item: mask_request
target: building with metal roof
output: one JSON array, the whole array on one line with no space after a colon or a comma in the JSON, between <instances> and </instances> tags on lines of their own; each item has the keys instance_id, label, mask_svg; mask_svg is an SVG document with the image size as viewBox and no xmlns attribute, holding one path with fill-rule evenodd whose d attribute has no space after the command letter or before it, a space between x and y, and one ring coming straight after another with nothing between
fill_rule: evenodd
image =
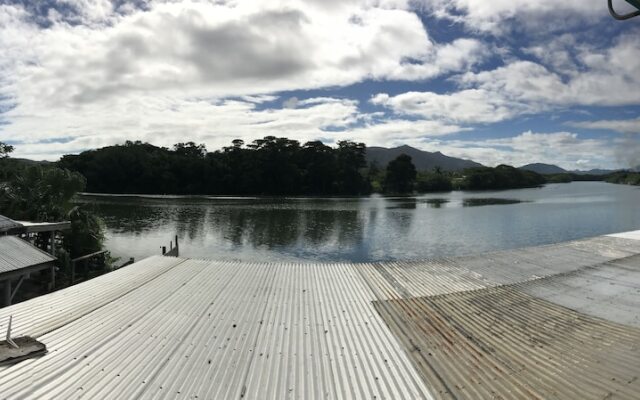
<instances>
[{"instance_id":1,"label":"building with metal roof","mask_svg":"<svg viewBox=\"0 0 640 400\"><path fill-rule=\"evenodd\" d=\"M445 260L355 264L253 263L198 260L156 256L63 290L0 309L0 332L13 315L13 336L32 336L48 346L47 355L0 367L0 398L179 399L282 399L286 398L397 399L597 399L608 398L637 399L640 385L640 236L638 232Z\"/></svg>"},{"instance_id":2,"label":"building with metal roof","mask_svg":"<svg viewBox=\"0 0 640 400\"><path fill-rule=\"evenodd\" d=\"M48 244L43 247L55 256L56 246L56 237L58 232L68 231L71 227L70 221L48 222L16 221L4 216L0 215L0 235L16 235L31 242L35 242L35 237L45 235L44 238Z\"/></svg>"},{"instance_id":3,"label":"building with metal roof","mask_svg":"<svg viewBox=\"0 0 640 400\"><path fill-rule=\"evenodd\" d=\"M17 228L21 228L22 226L20 223L2 215L0 215L0 234L5 234Z\"/></svg>"},{"instance_id":4,"label":"building with metal roof","mask_svg":"<svg viewBox=\"0 0 640 400\"><path fill-rule=\"evenodd\" d=\"M26 241L14 236L0 236L0 284L2 287L2 301L3 305L10 305L12 300L23 281L29 274L47 269L51 271L52 281L53 285L55 278L54 262L56 258L32 245Z\"/></svg>"}]
</instances>

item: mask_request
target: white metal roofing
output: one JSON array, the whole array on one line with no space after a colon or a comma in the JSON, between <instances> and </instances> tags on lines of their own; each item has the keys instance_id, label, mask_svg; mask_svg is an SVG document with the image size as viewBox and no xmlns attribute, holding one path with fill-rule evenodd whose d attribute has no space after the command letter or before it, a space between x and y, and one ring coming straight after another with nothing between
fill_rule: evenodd
<instances>
[{"instance_id":1,"label":"white metal roofing","mask_svg":"<svg viewBox=\"0 0 640 400\"><path fill-rule=\"evenodd\" d=\"M53 256L39 249L27 242L15 236L0 236L0 274L19 270L28 267L56 260Z\"/></svg>"},{"instance_id":2,"label":"white metal roofing","mask_svg":"<svg viewBox=\"0 0 640 400\"><path fill-rule=\"evenodd\" d=\"M1 215L0 216L0 232L5 232L9 230L14 228L18 228L22 226L21 224L5 216Z\"/></svg>"},{"instance_id":3,"label":"white metal roofing","mask_svg":"<svg viewBox=\"0 0 640 400\"><path fill-rule=\"evenodd\" d=\"M71 221L47 222L18 221L14 221L19 223L22 228L21 232L31 233L34 232L45 232L66 230L70 229L71 225Z\"/></svg>"},{"instance_id":4,"label":"white metal roofing","mask_svg":"<svg viewBox=\"0 0 640 400\"><path fill-rule=\"evenodd\" d=\"M504 282L518 281L510 290L522 294L518 285L525 285L529 293L542 274L551 280L621 262L636 279L640 274L640 241L603 237L563 244L456 259L405 263L337 264L252 263L193 260L157 256L69 288L0 310L0 333L4 329L9 315L13 315L15 336L30 335L47 344L49 354L0 369L0 398L77 399L167 398L214 399L235 398L264 399L303 398L444 398L427 384L413 360L413 352L422 350L408 346L387 325L388 318L401 318L401 313L381 316L377 308L389 299L393 302L411 300L406 304L420 304L416 299L440 298L451 293L480 293ZM559 282L578 286L576 291L591 289L590 282ZM466 373L465 364L457 364L452 376ZM620 290L617 302L625 302L625 292ZM593 272L589 277L596 280L599 273ZM482 322L481 313L472 316ZM426 318L414 313L411 318Z\"/></svg>"},{"instance_id":5,"label":"white metal roofing","mask_svg":"<svg viewBox=\"0 0 640 400\"><path fill-rule=\"evenodd\" d=\"M99 281L110 281L115 293L101 293L98 300L78 315L69 316L91 290L68 293L69 289L0 310L0 322L13 313L17 334L31 334L47 345L50 353L39 359L28 360L0 371L0 396L7 398L128 398L251 398L430 398L428 391L400 345L375 311L371 302L375 297L353 265L249 264L154 257L114 272L120 277L114 280L109 274L78 286L102 287ZM152 274L156 263L164 264L153 278L127 292L119 287L127 280L126 269L135 274L140 267ZM58 323L41 326L47 315ZM56 300L53 305L47 306L53 296Z\"/></svg>"},{"instance_id":6,"label":"white metal roofing","mask_svg":"<svg viewBox=\"0 0 640 400\"><path fill-rule=\"evenodd\" d=\"M640 230L636 231L626 232L621 233L608 235L608 236L613 237L625 238L630 239L640 240Z\"/></svg>"}]
</instances>

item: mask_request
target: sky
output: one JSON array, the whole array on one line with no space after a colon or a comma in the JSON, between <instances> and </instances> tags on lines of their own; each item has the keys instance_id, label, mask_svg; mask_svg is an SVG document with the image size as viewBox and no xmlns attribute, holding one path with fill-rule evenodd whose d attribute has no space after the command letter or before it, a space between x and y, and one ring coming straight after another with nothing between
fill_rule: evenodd
<instances>
[{"instance_id":1,"label":"sky","mask_svg":"<svg viewBox=\"0 0 640 400\"><path fill-rule=\"evenodd\" d=\"M234 138L250 141L270 135L305 141L320 140L333 146L340 140L363 141L369 146L409 145L494 166L503 163L517 166L534 162L552 163L567 169L622 168L640 165L640 17L622 22L610 18L605 0L412 0L115 0L0 0L0 140L16 147L13 156L52 161L64 155L138 139L167 148L178 142L192 141L205 144L210 151L229 145ZM632 8L622 0L613 0L620 14Z\"/></svg>"}]
</instances>

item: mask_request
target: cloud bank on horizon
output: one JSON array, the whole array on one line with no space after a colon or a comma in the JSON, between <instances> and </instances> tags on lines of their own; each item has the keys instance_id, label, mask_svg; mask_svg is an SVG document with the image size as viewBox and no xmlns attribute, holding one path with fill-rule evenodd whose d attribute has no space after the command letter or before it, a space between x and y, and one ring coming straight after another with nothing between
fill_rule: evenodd
<instances>
[{"instance_id":1,"label":"cloud bank on horizon","mask_svg":"<svg viewBox=\"0 0 640 400\"><path fill-rule=\"evenodd\" d=\"M348 139L381 146L409 145L491 165L545 162L572 169L631 167L640 163L640 18L622 23L609 18L605 1L445 0L209 0L5 0L0 6L0 140L16 146L15 157L55 160L62 155L136 139L163 146L190 140L216 150L237 138L248 141L269 135L284 136L304 142L319 139L329 144Z\"/></svg>"}]
</instances>

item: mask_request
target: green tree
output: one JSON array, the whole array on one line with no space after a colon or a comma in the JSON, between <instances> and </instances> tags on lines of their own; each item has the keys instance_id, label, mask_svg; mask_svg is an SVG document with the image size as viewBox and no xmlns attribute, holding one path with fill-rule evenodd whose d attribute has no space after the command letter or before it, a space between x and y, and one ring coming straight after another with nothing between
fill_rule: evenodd
<instances>
[{"instance_id":1,"label":"green tree","mask_svg":"<svg viewBox=\"0 0 640 400\"><path fill-rule=\"evenodd\" d=\"M523 170L506 165L500 165L494 168L486 167L472 168L464 171L464 177L460 185L460 189L475 190L493 190L519 188L536 187L545 184L546 180L543 176L532 171Z\"/></svg>"},{"instance_id":2,"label":"green tree","mask_svg":"<svg viewBox=\"0 0 640 400\"><path fill-rule=\"evenodd\" d=\"M356 195L369 193L371 189L369 181L363 176L363 170L366 166L366 147L364 143L358 143L350 141L339 141L336 151L336 162L337 172L335 185L335 192L339 194Z\"/></svg>"},{"instance_id":3,"label":"green tree","mask_svg":"<svg viewBox=\"0 0 640 400\"><path fill-rule=\"evenodd\" d=\"M324 195L332 193L332 185L336 178L337 173L334 149L324 144L320 141L311 141L305 143L301 151L301 158L300 163L302 171L303 189L307 194Z\"/></svg>"},{"instance_id":4,"label":"green tree","mask_svg":"<svg viewBox=\"0 0 640 400\"><path fill-rule=\"evenodd\" d=\"M65 220L71 220L71 231L65 234L64 247L66 254L73 258L102 249L103 235L102 223L95 215L74 205L72 200L77 193L85 189L85 178L78 173L50 166L33 165L18 169L9 180L5 181L0 187L0 213L14 219L41 222L55 222ZM65 253L60 254L64 257Z\"/></svg>"},{"instance_id":5,"label":"green tree","mask_svg":"<svg viewBox=\"0 0 640 400\"><path fill-rule=\"evenodd\" d=\"M207 152L205 145L203 144L196 145L193 141L183 143L178 143L174 145L173 150L178 156L196 158L204 158Z\"/></svg>"},{"instance_id":6,"label":"green tree","mask_svg":"<svg viewBox=\"0 0 640 400\"><path fill-rule=\"evenodd\" d=\"M85 178L77 173L62 169L36 165L26 167L18 171L0 190L0 205L2 212L12 218L45 222L52 222L59 221L65 218L72 207L71 200L76 193L83 190L85 186Z\"/></svg>"},{"instance_id":7,"label":"green tree","mask_svg":"<svg viewBox=\"0 0 640 400\"><path fill-rule=\"evenodd\" d=\"M0 158L4 158L8 157L11 152L13 152L14 148L13 146L0 142Z\"/></svg>"},{"instance_id":8,"label":"green tree","mask_svg":"<svg viewBox=\"0 0 640 400\"><path fill-rule=\"evenodd\" d=\"M395 159L389 162L386 169L385 191L393 193L409 193L413 191L414 183L416 179L417 172L410 156L402 154Z\"/></svg>"},{"instance_id":9,"label":"green tree","mask_svg":"<svg viewBox=\"0 0 640 400\"><path fill-rule=\"evenodd\" d=\"M421 193L430 192L438 192L451 191L453 188L451 174L444 173L440 167L435 167L433 172L422 172L418 173L416 181L416 190Z\"/></svg>"}]
</instances>

